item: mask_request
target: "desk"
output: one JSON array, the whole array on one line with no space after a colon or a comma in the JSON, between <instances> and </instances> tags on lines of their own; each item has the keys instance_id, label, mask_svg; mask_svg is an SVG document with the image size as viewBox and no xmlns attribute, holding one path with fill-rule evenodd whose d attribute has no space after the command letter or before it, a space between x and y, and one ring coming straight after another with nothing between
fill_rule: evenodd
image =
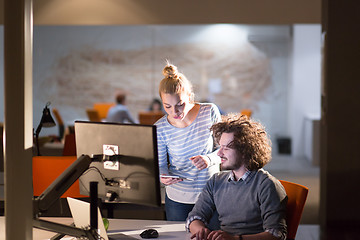
<instances>
[{"instance_id":1,"label":"desk","mask_svg":"<svg viewBox=\"0 0 360 240\"><path fill-rule=\"evenodd\" d=\"M190 239L191 234L186 232L184 222L178 222L154 220L146 220L124 219L109 219L110 224L109 225L108 234L110 237L112 233L121 233L135 237L139 239L143 239L139 235L143 230L147 229L152 228L156 229L159 233L159 240L163 239L164 240L185 240ZM33 240L39 240L48 239L55 235L55 233L50 232L34 228L33 231ZM63 218L47 217L42 219L68 225L72 224L72 218ZM1 216L0 219L0 239L5 239L5 217ZM74 239L71 237L65 237L64 240Z\"/></svg>"}]
</instances>

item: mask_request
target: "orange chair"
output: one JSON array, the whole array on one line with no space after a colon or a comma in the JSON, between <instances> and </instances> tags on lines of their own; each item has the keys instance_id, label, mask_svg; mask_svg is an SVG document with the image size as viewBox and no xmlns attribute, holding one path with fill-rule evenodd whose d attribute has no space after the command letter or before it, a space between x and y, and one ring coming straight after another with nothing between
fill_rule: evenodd
<instances>
[{"instance_id":1,"label":"orange chair","mask_svg":"<svg viewBox=\"0 0 360 240\"><path fill-rule=\"evenodd\" d=\"M86 108L86 112L88 117L90 121L95 122L101 122L101 119L98 111L97 110L88 108L87 110Z\"/></svg>"},{"instance_id":2,"label":"orange chair","mask_svg":"<svg viewBox=\"0 0 360 240\"><path fill-rule=\"evenodd\" d=\"M106 119L108 111L111 107L115 105L115 103L94 103L93 105L93 109L97 110L99 115L100 119Z\"/></svg>"},{"instance_id":3,"label":"orange chair","mask_svg":"<svg viewBox=\"0 0 360 240\"><path fill-rule=\"evenodd\" d=\"M34 156L32 160L33 160L33 196L40 196L44 191L57 177L61 175L61 173L71 165L77 158L76 156ZM75 180L77 181L60 197L63 198L69 197L78 198L85 198L89 196L80 195L79 184L79 180Z\"/></svg>"},{"instance_id":4,"label":"orange chair","mask_svg":"<svg viewBox=\"0 0 360 240\"><path fill-rule=\"evenodd\" d=\"M242 111L241 109L241 113L240 111L241 115L245 115L249 117L247 118L250 118L252 114L252 110L248 109L243 109Z\"/></svg>"},{"instance_id":5,"label":"orange chair","mask_svg":"<svg viewBox=\"0 0 360 240\"><path fill-rule=\"evenodd\" d=\"M286 220L287 224L287 240L294 240L297 232L298 226L299 226L302 214L304 208L308 193L308 188L299 184L294 183L282 180L280 180L281 183L284 187L288 197L287 208Z\"/></svg>"},{"instance_id":6,"label":"orange chair","mask_svg":"<svg viewBox=\"0 0 360 240\"><path fill-rule=\"evenodd\" d=\"M139 123L142 124L148 125L152 125L159 119L163 116L164 116L164 113L161 111L148 111L146 112L139 112L138 116L139 118Z\"/></svg>"}]
</instances>

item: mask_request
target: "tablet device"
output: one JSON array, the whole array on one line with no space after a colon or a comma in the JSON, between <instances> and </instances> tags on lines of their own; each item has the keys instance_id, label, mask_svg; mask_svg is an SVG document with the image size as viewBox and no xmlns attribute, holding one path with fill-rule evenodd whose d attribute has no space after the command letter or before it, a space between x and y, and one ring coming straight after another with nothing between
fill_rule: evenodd
<instances>
[{"instance_id":1,"label":"tablet device","mask_svg":"<svg viewBox=\"0 0 360 240\"><path fill-rule=\"evenodd\" d=\"M193 181L193 179L189 178L187 178L175 175L160 175L160 177L167 178L177 178L189 181Z\"/></svg>"}]
</instances>

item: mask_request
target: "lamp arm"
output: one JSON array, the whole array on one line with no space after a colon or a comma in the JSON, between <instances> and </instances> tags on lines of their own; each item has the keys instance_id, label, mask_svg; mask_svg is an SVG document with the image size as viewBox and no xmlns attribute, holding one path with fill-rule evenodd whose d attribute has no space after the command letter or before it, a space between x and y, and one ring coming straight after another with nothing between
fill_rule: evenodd
<instances>
[{"instance_id":1,"label":"lamp arm","mask_svg":"<svg viewBox=\"0 0 360 240\"><path fill-rule=\"evenodd\" d=\"M35 138L37 151L37 155L39 156L41 155L40 152L39 142L38 137L39 139L39 134L42 128L42 122L40 122L35 132Z\"/></svg>"},{"instance_id":2,"label":"lamp arm","mask_svg":"<svg viewBox=\"0 0 360 240\"><path fill-rule=\"evenodd\" d=\"M42 123L40 122L35 132L35 136L38 137L40 132L42 128Z\"/></svg>"}]
</instances>

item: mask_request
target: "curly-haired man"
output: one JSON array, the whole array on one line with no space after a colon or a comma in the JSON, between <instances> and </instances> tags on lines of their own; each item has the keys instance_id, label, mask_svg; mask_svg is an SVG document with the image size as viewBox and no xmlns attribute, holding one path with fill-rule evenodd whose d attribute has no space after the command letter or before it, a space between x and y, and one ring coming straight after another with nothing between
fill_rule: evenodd
<instances>
[{"instance_id":1,"label":"curly-haired man","mask_svg":"<svg viewBox=\"0 0 360 240\"><path fill-rule=\"evenodd\" d=\"M222 121L213 125L211 129L220 147L218 153L221 159L221 172L214 175L207 183L193 209L188 216L186 226L192 234L191 238L215 240L236 239L244 240L251 239L261 240L266 239L282 240L286 238L287 229L285 220L287 197L284 189L280 182L263 168L271 159L271 143L263 125L245 116L229 115L224 117ZM219 213L220 230L210 230L206 225L215 210Z\"/></svg>"}]
</instances>

